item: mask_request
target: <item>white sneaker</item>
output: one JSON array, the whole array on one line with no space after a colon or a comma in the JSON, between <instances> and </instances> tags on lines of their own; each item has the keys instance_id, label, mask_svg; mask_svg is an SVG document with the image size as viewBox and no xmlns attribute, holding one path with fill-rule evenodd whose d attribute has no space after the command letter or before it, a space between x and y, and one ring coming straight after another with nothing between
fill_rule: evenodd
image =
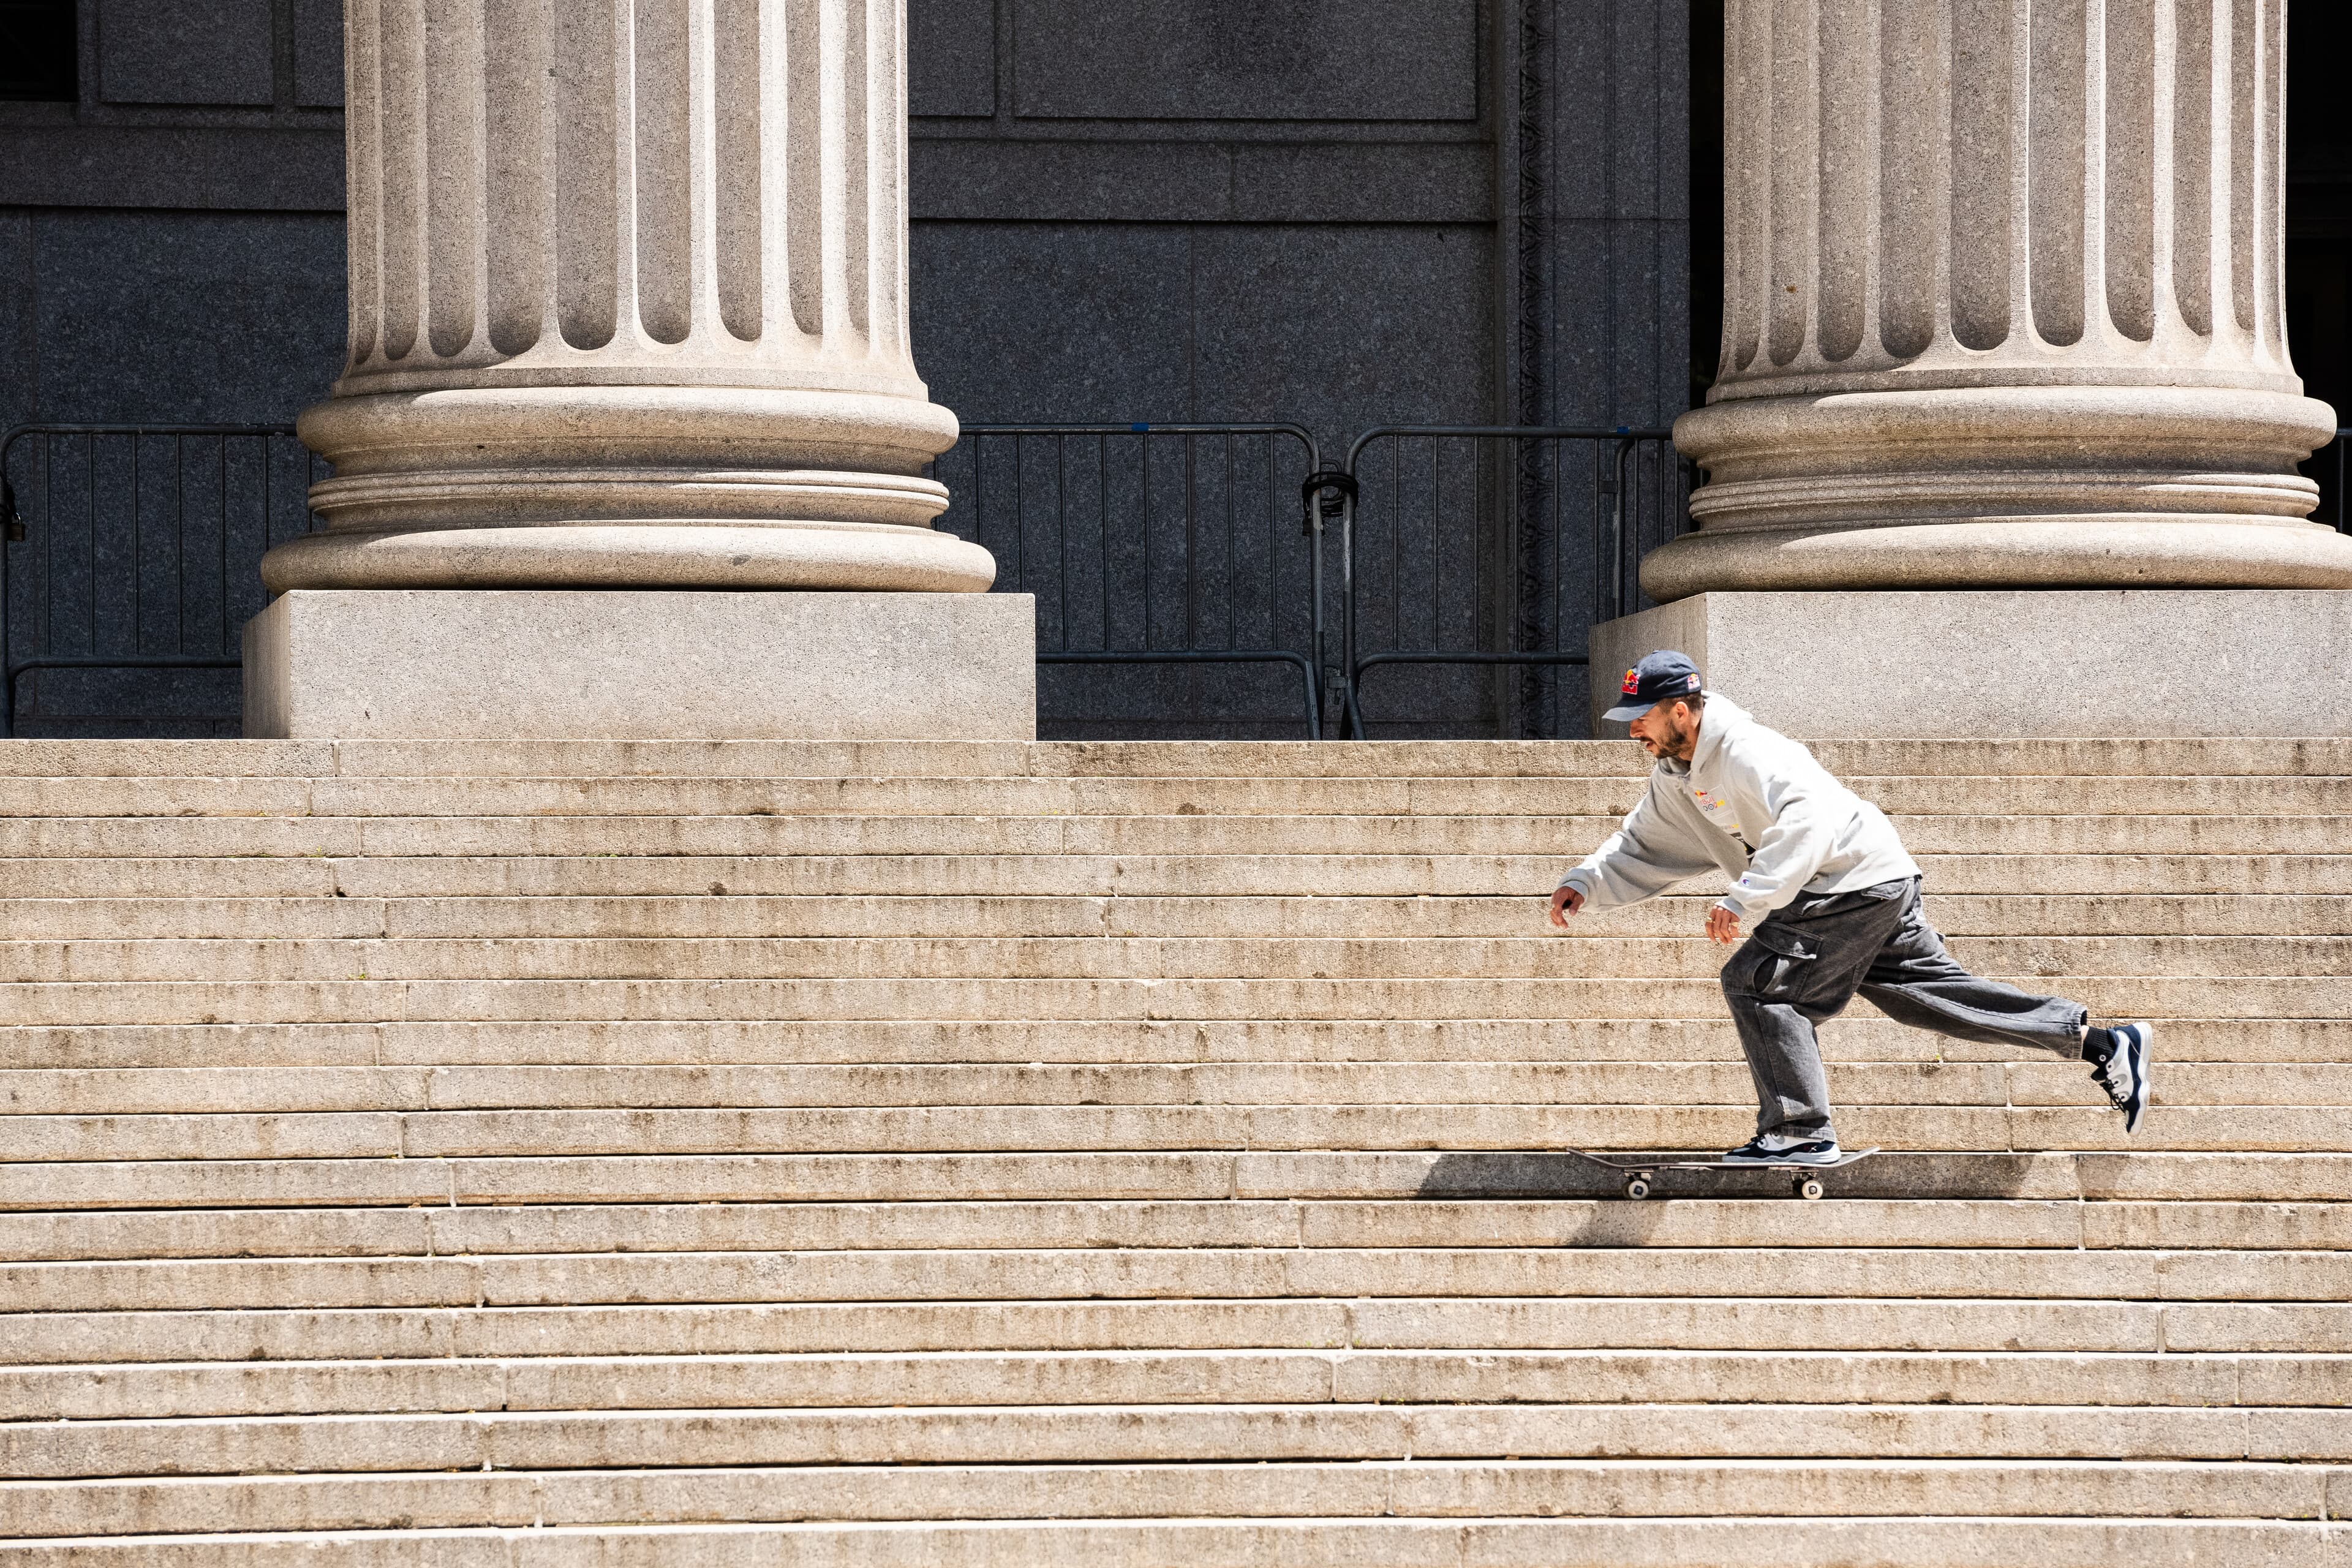
<instances>
[{"instance_id":1,"label":"white sneaker","mask_svg":"<svg viewBox=\"0 0 2352 1568\"><path fill-rule=\"evenodd\" d=\"M2149 1103L2153 1024L2143 1021L2117 1026L2110 1031L2116 1045L2115 1054L2094 1070L2094 1079L2104 1089L2115 1108L2125 1114L2126 1134L2136 1133Z\"/></svg>"}]
</instances>

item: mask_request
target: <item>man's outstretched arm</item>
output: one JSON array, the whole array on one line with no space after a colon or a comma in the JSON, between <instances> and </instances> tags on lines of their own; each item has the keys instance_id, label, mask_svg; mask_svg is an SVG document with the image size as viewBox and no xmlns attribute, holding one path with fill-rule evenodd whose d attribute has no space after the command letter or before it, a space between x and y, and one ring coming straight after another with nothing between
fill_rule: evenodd
<instances>
[{"instance_id":1,"label":"man's outstretched arm","mask_svg":"<svg viewBox=\"0 0 2352 1568\"><path fill-rule=\"evenodd\" d=\"M1590 908L1597 911L1641 902L1689 878L1715 868L1715 864L1694 844L1681 843L1646 793L1616 832L1583 861L1569 872L1552 897L1549 917L1555 926L1566 926L1566 917Z\"/></svg>"}]
</instances>

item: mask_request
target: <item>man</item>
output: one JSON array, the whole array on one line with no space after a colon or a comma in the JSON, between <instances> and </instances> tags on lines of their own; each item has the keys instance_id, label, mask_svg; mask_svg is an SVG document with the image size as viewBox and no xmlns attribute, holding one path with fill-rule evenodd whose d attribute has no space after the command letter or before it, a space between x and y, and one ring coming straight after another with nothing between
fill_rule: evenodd
<instances>
[{"instance_id":1,"label":"man","mask_svg":"<svg viewBox=\"0 0 2352 1568\"><path fill-rule=\"evenodd\" d=\"M1644 795L1614 835L1567 875L1550 900L1550 921L1564 929L1567 916L1638 903L1685 879L1719 868L1735 880L1705 919L1706 935L1719 945L1738 942L1742 922L1759 921L1720 978L1761 1105L1756 1138L1726 1154L1730 1163L1834 1163L1839 1154L1814 1026L1840 1013L1857 992L1898 1022L1969 1041L2027 1046L2092 1062L2095 1079L2135 1132L2149 1100L2151 1025L2142 1022L2094 1029L2084 1006L1972 976L1953 960L1920 910L1920 874L1881 811L1838 784L1803 746L1762 725L1719 693L1705 691L1697 668L1682 652L1654 651L1626 674L1621 705L1609 710L1657 761Z\"/></svg>"}]
</instances>

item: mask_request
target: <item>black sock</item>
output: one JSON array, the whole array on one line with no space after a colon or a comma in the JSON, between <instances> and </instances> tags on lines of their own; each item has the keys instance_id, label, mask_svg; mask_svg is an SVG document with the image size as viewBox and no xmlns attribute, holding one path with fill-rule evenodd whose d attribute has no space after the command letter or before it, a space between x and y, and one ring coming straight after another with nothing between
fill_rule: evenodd
<instances>
[{"instance_id":1,"label":"black sock","mask_svg":"<svg viewBox=\"0 0 2352 1568\"><path fill-rule=\"evenodd\" d=\"M2103 1067L2115 1054L2118 1047L2112 1030L2092 1026L2084 1038L2081 1053L2083 1059Z\"/></svg>"}]
</instances>

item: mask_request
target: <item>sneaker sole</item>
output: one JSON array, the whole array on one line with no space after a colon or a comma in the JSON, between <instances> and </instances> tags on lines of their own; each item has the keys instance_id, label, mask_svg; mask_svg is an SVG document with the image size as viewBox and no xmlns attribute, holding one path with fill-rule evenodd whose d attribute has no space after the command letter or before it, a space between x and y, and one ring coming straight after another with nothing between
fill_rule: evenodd
<instances>
[{"instance_id":1,"label":"sneaker sole","mask_svg":"<svg viewBox=\"0 0 2352 1568\"><path fill-rule=\"evenodd\" d=\"M2152 1100L2150 1075L2152 1064L2152 1026L2145 1021L2129 1025L2131 1043L2123 1047L2128 1052L2134 1087L2130 1102L2126 1110L2126 1129L2127 1136L2136 1133Z\"/></svg>"}]
</instances>

